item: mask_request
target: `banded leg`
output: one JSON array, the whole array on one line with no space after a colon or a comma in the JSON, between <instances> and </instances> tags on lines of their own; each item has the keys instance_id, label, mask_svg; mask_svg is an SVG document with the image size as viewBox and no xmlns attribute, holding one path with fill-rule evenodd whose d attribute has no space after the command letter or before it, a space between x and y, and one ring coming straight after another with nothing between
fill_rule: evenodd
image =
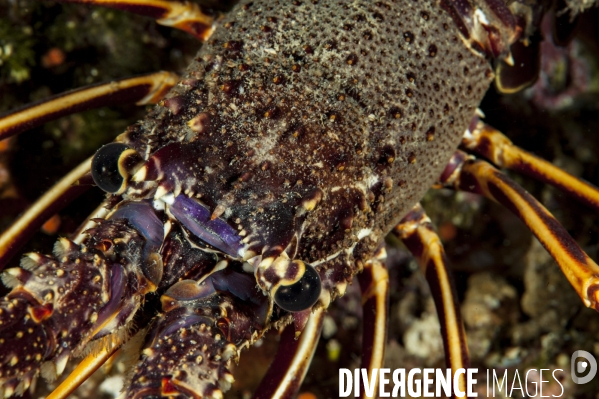
<instances>
[{"instance_id":1,"label":"banded leg","mask_svg":"<svg viewBox=\"0 0 599 399\"><path fill-rule=\"evenodd\" d=\"M452 371L453 376L458 369L467 369L469 365L469 356L464 327L459 307L456 290L443 246L430 221L420 204L417 204L392 231L394 235L401 239L417 260L430 287L440 321L447 365ZM466 377L464 373L459 375L459 391L465 393L460 397L466 397Z\"/></svg>"},{"instance_id":2,"label":"banded leg","mask_svg":"<svg viewBox=\"0 0 599 399\"><path fill-rule=\"evenodd\" d=\"M98 353L94 352L87 355L67 377L46 399L65 399L84 382L114 354L121 348L119 346L105 347L107 346L101 348Z\"/></svg>"},{"instance_id":3,"label":"banded leg","mask_svg":"<svg viewBox=\"0 0 599 399\"><path fill-rule=\"evenodd\" d=\"M86 191L93 185L93 181L89 172L91 163L91 158L89 158L74 169L51 188L30 207L7 229L0 236L0 270L4 269L13 257L27 241L48 219Z\"/></svg>"},{"instance_id":4,"label":"banded leg","mask_svg":"<svg viewBox=\"0 0 599 399\"><path fill-rule=\"evenodd\" d=\"M177 81L177 75L167 72L160 72L74 90L51 98L38 103L25 106L0 117L0 140L17 134L46 122L75 112L116 103L135 102L139 105L155 103L160 100ZM0 270L4 268L9 261L22 246L40 227L49 217L59 211L92 186L93 182L89 173L91 159L87 159L57 183L39 199L5 231L0 236Z\"/></svg>"},{"instance_id":5,"label":"banded leg","mask_svg":"<svg viewBox=\"0 0 599 399\"><path fill-rule=\"evenodd\" d=\"M599 211L599 189L569 174L550 163L517 147L504 135L499 131L480 121L472 131L467 131L462 140L462 145L467 149L486 158L498 167L510 169L529 176L560 189L581 202Z\"/></svg>"},{"instance_id":6,"label":"banded leg","mask_svg":"<svg viewBox=\"0 0 599 399\"><path fill-rule=\"evenodd\" d=\"M389 284L389 278L387 270L382 260L386 255L383 248L374 259L367 262L362 273L357 276L362 294L363 318L362 351L362 358L361 369L367 372L371 377L374 369L382 369L384 360L384 351L386 342ZM378 378L370 378L372 391L366 393L364 386L360 385L360 398L376 398Z\"/></svg>"},{"instance_id":7,"label":"banded leg","mask_svg":"<svg viewBox=\"0 0 599 399\"><path fill-rule=\"evenodd\" d=\"M320 308L312 313L298 340L297 338L295 324L290 324L284 329L276 356L253 396L253 399L285 399L295 397L303 381L312 359L319 340L323 325L325 310Z\"/></svg>"},{"instance_id":8,"label":"banded leg","mask_svg":"<svg viewBox=\"0 0 599 399\"><path fill-rule=\"evenodd\" d=\"M456 151L442 175L440 183L445 186L463 191L467 191L483 195L505 206L523 221L555 260L562 270L587 307L592 307L599 311L599 267L580 247L561 224L554 218L548 210L526 191L498 170L486 162L478 160L460 151Z\"/></svg>"},{"instance_id":9,"label":"banded leg","mask_svg":"<svg viewBox=\"0 0 599 399\"><path fill-rule=\"evenodd\" d=\"M0 116L0 140L14 135L60 117L90 109L121 103L127 103L134 102L139 105L153 104L160 100L178 81L178 76L172 73L162 71L155 73L94 85L66 92L33 104L29 104Z\"/></svg>"},{"instance_id":10,"label":"banded leg","mask_svg":"<svg viewBox=\"0 0 599 399\"><path fill-rule=\"evenodd\" d=\"M215 15L208 10L202 9L197 3L178 1L154 0L58 0L62 2L75 3L82 3L101 6L118 9L154 18L156 22L162 25L186 31L202 41L206 41L211 35L214 29Z\"/></svg>"}]
</instances>

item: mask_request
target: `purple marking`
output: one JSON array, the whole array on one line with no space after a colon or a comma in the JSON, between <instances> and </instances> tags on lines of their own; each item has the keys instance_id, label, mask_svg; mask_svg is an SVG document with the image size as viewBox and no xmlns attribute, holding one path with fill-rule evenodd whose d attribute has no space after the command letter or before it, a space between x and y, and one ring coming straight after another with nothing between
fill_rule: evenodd
<instances>
[{"instance_id":1,"label":"purple marking","mask_svg":"<svg viewBox=\"0 0 599 399\"><path fill-rule=\"evenodd\" d=\"M225 269L209 276L207 280L211 280L215 289L219 291L227 291L239 298L245 301L250 301L260 305L261 302L261 294L256 299L257 289L257 284L253 275L250 275L233 271L229 269Z\"/></svg>"},{"instance_id":2,"label":"purple marking","mask_svg":"<svg viewBox=\"0 0 599 399\"><path fill-rule=\"evenodd\" d=\"M234 228L224 221L218 218L214 220L210 220L211 212L196 201L180 194L169 208L172 215L196 236L210 245L233 257L239 257L238 251L241 247L241 238L237 233Z\"/></svg>"},{"instance_id":3,"label":"purple marking","mask_svg":"<svg viewBox=\"0 0 599 399\"><path fill-rule=\"evenodd\" d=\"M199 300L210 296L218 291L223 292L228 292L236 297L246 301L251 301L260 304L260 301L254 301L254 297L257 291L255 278L249 274L236 272L226 268L226 269L215 272L207 277L201 284L195 285L192 290L188 288L188 284L197 284L192 280L184 280L177 283L168 289L164 294L178 301L190 301Z\"/></svg>"},{"instance_id":4,"label":"purple marking","mask_svg":"<svg viewBox=\"0 0 599 399\"><path fill-rule=\"evenodd\" d=\"M145 202L129 202L118 208L110 217L111 220L123 218L127 220L146 240L146 248L148 252L157 252L162 244L164 233L164 228L162 223L149 203Z\"/></svg>"},{"instance_id":5,"label":"purple marking","mask_svg":"<svg viewBox=\"0 0 599 399\"><path fill-rule=\"evenodd\" d=\"M119 264L114 264L111 269L110 283L111 283L110 299L106 305L99 311L96 325L100 325L110 317L113 316L121 304L121 299L125 289L126 278L123 267ZM96 334L94 338L99 338L107 333L104 328Z\"/></svg>"}]
</instances>

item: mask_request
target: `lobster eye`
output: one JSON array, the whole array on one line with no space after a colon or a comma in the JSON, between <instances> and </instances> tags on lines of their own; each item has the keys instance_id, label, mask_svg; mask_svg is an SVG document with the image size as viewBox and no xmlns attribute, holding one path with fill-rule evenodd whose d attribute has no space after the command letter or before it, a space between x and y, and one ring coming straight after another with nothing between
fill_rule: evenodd
<instances>
[{"instance_id":1,"label":"lobster eye","mask_svg":"<svg viewBox=\"0 0 599 399\"><path fill-rule=\"evenodd\" d=\"M103 190L110 193L115 193L121 188L124 178L119 170L119 159L122 153L129 149L127 145L120 143L110 143L100 148L93 157L91 169L93 179L97 186Z\"/></svg>"},{"instance_id":2,"label":"lobster eye","mask_svg":"<svg viewBox=\"0 0 599 399\"><path fill-rule=\"evenodd\" d=\"M321 292L321 281L319 276L315 269L306 263L305 271L302 277L296 282L290 285L285 286L281 286L275 291L274 300L279 307L290 312L298 312L309 308L315 304L319 297Z\"/></svg>"}]
</instances>

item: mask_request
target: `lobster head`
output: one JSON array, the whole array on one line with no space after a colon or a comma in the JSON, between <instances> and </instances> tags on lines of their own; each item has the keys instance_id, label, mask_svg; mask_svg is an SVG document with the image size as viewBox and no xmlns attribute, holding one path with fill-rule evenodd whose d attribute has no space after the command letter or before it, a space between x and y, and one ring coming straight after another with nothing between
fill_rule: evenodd
<instances>
[{"instance_id":1,"label":"lobster head","mask_svg":"<svg viewBox=\"0 0 599 399\"><path fill-rule=\"evenodd\" d=\"M198 162L207 145L198 140L187 143L171 143L154 152L146 160L134 149L123 143L112 143L101 148L94 158L92 166L94 180L105 191L120 195L125 198L110 215L108 219L124 219L146 238L142 256L144 273L154 284L159 285L164 274L161 250L164 239L174 224L178 225L189 244L219 258L213 271L221 270L231 262L242 262L244 271L253 271L259 288L282 309L293 312L310 309L321 296L321 277L313 266L297 257L307 213L314 208L323 195L319 190L301 194L292 190L286 193L268 188L241 190L233 196L222 187L233 186L242 182L243 176L225 180L218 171L221 161L217 161L214 168ZM254 296L256 287L241 284Z\"/></svg>"}]
</instances>

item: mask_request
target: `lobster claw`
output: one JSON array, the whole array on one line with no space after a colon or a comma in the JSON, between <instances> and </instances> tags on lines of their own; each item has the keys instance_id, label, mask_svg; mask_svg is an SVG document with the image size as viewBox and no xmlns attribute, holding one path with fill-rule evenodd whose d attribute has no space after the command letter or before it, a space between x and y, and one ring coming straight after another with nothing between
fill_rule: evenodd
<instances>
[{"instance_id":1,"label":"lobster claw","mask_svg":"<svg viewBox=\"0 0 599 399\"><path fill-rule=\"evenodd\" d=\"M40 373L48 380L52 380L62 373L69 358L82 352L88 345L103 337L98 344L104 346L119 345L126 336L127 326L140 305L140 297L156 289L162 274L162 262L155 259L162 243L163 225L147 203L125 203L107 220L100 220L95 227L86 232L87 236L81 245L62 237L55 245L53 255L27 254L21 262L21 268L8 269L1 278L12 291L0 301L0 379L6 395L10 393L23 393Z\"/></svg>"},{"instance_id":2,"label":"lobster claw","mask_svg":"<svg viewBox=\"0 0 599 399\"><path fill-rule=\"evenodd\" d=\"M255 282L252 276L240 271L242 263L236 262L226 269L212 273L199 283L193 280L183 280L172 286L161 298L163 314L154 320L147 335L142 357L134 369L130 387L127 393L127 398L141 398L150 395L165 396L181 394L191 397L222 397L222 391L228 390L233 380L229 367L232 360L237 358L240 350L258 339L266 329L272 308L272 301L266 296L255 295Z\"/></svg>"}]
</instances>

